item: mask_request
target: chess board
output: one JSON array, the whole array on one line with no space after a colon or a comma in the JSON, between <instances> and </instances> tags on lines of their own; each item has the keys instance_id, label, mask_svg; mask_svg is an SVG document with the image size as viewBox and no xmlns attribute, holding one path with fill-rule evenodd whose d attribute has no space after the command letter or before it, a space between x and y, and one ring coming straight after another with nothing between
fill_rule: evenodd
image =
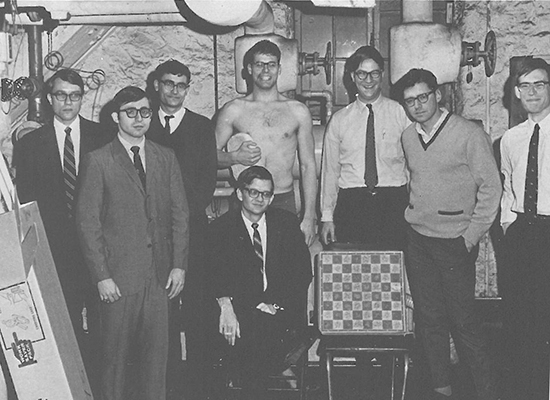
<instances>
[{"instance_id":1,"label":"chess board","mask_svg":"<svg viewBox=\"0 0 550 400\"><path fill-rule=\"evenodd\" d=\"M324 251L319 254L317 269L317 300L319 327L322 334L386 334L404 334L412 332L412 300L410 296L403 261L403 253L399 251L388 252L376 251Z\"/></svg>"}]
</instances>

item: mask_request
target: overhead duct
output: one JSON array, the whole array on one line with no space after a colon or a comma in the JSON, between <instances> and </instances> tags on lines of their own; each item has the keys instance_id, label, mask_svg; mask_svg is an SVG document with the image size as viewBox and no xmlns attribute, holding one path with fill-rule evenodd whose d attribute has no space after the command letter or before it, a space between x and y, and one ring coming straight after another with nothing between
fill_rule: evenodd
<instances>
[{"instance_id":1,"label":"overhead duct","mask_svg":"<svg viewBox=\"0 0 550 400\"><path fill-rule=\"evenodd\" d=\"M432 71L440 84L452 82L456 80L459 74L462 48L461 36L457 29L432 22L433 5L431 0L403 0L403 24L390 28L390 60L391 82L395 83L412 68L422 68Z\"/></svg>"}]
</instances>

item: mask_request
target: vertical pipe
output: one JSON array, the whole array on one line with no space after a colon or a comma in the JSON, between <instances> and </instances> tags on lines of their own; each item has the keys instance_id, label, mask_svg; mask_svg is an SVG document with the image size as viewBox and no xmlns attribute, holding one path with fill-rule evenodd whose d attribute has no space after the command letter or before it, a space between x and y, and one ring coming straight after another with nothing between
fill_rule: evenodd
<instances>
[{"instance_id":1,"label":"vertical pipe","mask_svg":"<svg viewBox=\"0 0 550 400\"><path fill-rule=\"evenodd\" d=\"M403 0L403 23L414 22L433 22L433 4L432 0Z\"/></svg>"},{"instance_id":2,"label":"vertical pipe","mask_svg":"<svg viewBox=\"0 0 550 400\"><path fill-rule=\"evenodd\" d=\"M32 25L27 27L29 54L29 75L36 82L43 84L42 54L42 27L38 25ZM36 94L29 98L28 113L27 119L34 121L41 122L44 117L42 103L42 94L40 90Z\"/></svg>"}]
</instances>

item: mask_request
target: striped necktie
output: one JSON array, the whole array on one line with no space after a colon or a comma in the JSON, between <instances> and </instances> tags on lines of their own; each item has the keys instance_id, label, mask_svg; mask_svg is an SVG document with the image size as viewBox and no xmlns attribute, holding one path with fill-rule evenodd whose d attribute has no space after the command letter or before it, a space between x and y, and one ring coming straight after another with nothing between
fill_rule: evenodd
<instances>
[{"instance_id":1,"label":"striped necktie","mask_svg":"<svg viewBox=\"0 0 550 400\"><path fill-rule=\"evenodd\" d=\"M68 214L69 218L74 218L74 201L77 175L73 142L70 135L71 131L71 127L66 127L65 134L63 160L63 171Z\"/></svg>"},{"instance_id":2,"label":"striped necktie","mask_svg":"<svg viewBox=\"0 0 550 400\"><path fill-rule=\"evenodd\" d=\"M524 201L524 212L527 217L534 218L537 214L538 186L538 155L539 133L540 128L538 124L536 124L530 140L527 163L525 184Z\"/></svg>"},{"instance_id":3,"label":"striped necktie","mask_svg":"<svg viewBox=\"0 0 550 400\"><path fill-rule=\"evenodd\" d=\"M133 152L134 156L133 158L134 166L137 172L141 182L144 190L146 189L146 177L144 167L139 152L141 147L137 146L132 146L130 150Z\"/></svg>"},{"instance_id":4,"label":"striped necktie","mask_svg":"<svg viewBox=\"0 0 550 400\"><path fill-rule=\"evenodd\" d=\"M258 228L259 225L256 223L252 223L253 233L253 245L256 256L259 258L261 264L260 273L261 271L264 287L264 291L267 286L267 282L265 272L264 260L262 244L261 237Z\"/></svg>"},{"instance_id":5,"label":"striped necktie","mask_svg":"<svg viewBox=\"0 0 550 400\"><path fill-rule=\"evenodd\" d=\"M378 183L377 167L376 162L375 132L374 125L374 115L373 111L372 104L367 104L369 111L369 115L367 121L366 136L365 159L365 169L364 178L366 186L370 189L374 189Z\"/></svg>"}]
</instances>

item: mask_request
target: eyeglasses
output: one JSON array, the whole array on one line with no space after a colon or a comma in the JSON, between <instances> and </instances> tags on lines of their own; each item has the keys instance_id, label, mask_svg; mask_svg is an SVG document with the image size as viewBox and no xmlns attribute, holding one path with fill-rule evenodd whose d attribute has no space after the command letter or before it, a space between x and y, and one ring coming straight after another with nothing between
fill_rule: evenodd
<instances>
[{"instance_id":1,"label":"eyeglasses","mask_svg":"<svg viewBox=\"0 0 550 400\"><path fill-rule=\"evenodd\" d=\"M171 80L160 80L161 83L167 88L171 91L172 91L176 86L179 91L182 91L188 88L189 87L189 83L186 83L182 82L176 83Z\"/></svg>"},{"instance_id":2,"label":"eyeglasses","mask_svg":"<svg viewBox=\"0 0 550 400\"><path fill-rule=\"evenodd\" d=\"M244 188L243 191L246 191L251 198L254 199L259 198L257 197L261 195L264 200L269 200L274 194L273 192L269 191L264 191L264 192L249 188Z\"/></svg>"},{"instance_id":3,"label":"eyeglasses","mask_svg":"<svg viewBox=\"0 0 550 400\"><path fill-rule=\"evenodd\" d=\"M132 107L133 108L122 109L118 111L120 112L124 111L129 118L136 118L139 112L140 116L143 118L147 118L151 117L153 111L151 108L143 107L139 109L134 108Z\"/></svg>"},{"instance_id":4,"label":"eyeglasses","mask_svg":"<svg viewBox=\"0 0 550 400\"><path fill-rule=\"evenodd\" d=\"M262 70L267 66L269 70L273 70L279 66L279 63L274 61L266 62L255 61L254 63L253 61L253 66L258 69L262 69Z\"/></svg>"},{"instance_id":5,"label":"eyeglasses","mask_svg":"<svg viewBox=\"0 0 550 400\"><path fill-rule=\"evenodd\" d=\"M429 98L430 95L436 91L434 90L421 94L415 97L411 97L403 100L404 104L409 107L413 107L415 104L416 100L423 104L427 102Z\"/></svg>"},{"instance_id":6,"label":"eyeglasses","mask_svg":"<svg viewBox=\"0 0 550 400\"><path fill-rule=\"evenodd\" d=\"M56 93L52 93L52 94L55 98L56 99L61 102L65 102L67 98L74 102L80 101L82 98L82 93L78 92L69 93L61 92L54 92Z\"/></svg>"},{"instance_id":7,"label":"eyeglasses","mask_svg":"<svg viewBox=\"0 0 550 400\"><path fill-rule=\"evenodd\" d=\"M369 72L362 70L358 70L354 72L355 77L359 80L362 81L366 79L366 78L370 76L372 80L373 79L378 79L382 76L382 72L379 68L378 70L374 70Z\"/></svg>"},{"instance_id":8,"label":"eyeglasses","mask_svg":"<svg viewBox=\"0 0 550 400\"><path fill-rule=\"evenodd\" d=\"M549 83L548 81L537 81L535 82L526 82L518 83L517 86L518 90L523 93L529 93L533 88L536 93L543 91L545 88Z\"/></svg>"}]
</instances>

